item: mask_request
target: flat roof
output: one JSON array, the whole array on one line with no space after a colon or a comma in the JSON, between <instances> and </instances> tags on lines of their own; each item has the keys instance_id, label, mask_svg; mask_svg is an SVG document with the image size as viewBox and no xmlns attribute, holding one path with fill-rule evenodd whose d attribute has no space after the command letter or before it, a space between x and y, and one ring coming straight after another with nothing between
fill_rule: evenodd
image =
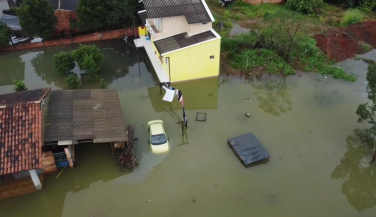
<instances>
[{"instance_id":1,"label":"flat roof","mask_svg":"<svg viewBox=\"0 0 376 217\"><path fill-rule=\"evenodd\" d=\"M191 36L187 36L189 35L187 33L183 33L166 38L159 40L155 41L154 43L158 50L161 55L165 53L177 50L186 47L190 46L216 38L216 35L211 31L207 31L202 33Z\"/></svg>"},{"instance_id":2,"label":"flat roof","mask_svg":"<svg viewBox=\"0 0 376 217\"><path fill-rule=\"evenodd\" d=\"M45 119L45 125L44 142L50 144L57 144L55 143L65 144L69 143L76 144L80 141L88 141L92 140L94 143L117 142L127 141L126 128L123 119L123 115L117 92L116 90L107 90L96 89L92 90L56 90L51 92L49 100L47 113Z\"/></svg>"}]
</instances>

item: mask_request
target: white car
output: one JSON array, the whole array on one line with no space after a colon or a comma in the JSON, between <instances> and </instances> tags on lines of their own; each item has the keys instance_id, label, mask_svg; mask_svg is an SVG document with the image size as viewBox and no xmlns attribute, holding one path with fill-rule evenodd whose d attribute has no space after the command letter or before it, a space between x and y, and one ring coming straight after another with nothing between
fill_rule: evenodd
<instances>
[{"instance_id":1,"label":"white car","mask_svg":"<svg viewBox=\"0 0 376 217\"><path fill-rule=\"evenodd\" d=\"M162 120L156 120L148 122L149 139L149 143L151 147L152 152L155 153L161 153L168 152L169 150L169 144L168 140L169 140L165 131L164 124Z\"/></svg>"}]
</instances>

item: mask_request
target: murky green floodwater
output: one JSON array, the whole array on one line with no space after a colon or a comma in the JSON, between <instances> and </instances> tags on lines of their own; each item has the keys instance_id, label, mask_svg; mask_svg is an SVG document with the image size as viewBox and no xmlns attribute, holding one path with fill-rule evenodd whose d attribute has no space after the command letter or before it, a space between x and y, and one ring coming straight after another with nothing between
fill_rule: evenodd
<instances>
[{"instance_id":1,"label":"murky green floodwater","mask_svg":"<svg viewBox=\"0 0 376 217\"><path fill-rule=\"evenodd\" d=\"M165 114L159 91L155 86L145 52L140 49L138 57L135 48L125 46L119 41L97 42L107 56L100 77L110 84L109 88L118 90L126 124L136 124L137 148L140 165L135 171L129 172L119 169L110 155L110 149L106 144L80 145L77 151L77 169L64 171L56 180L56 174L46 175L44 189L36 193L0 201L0 212L3 217L22 216L161 216L219 216L313 216L376 216L376 166L363 164L362 155L366 150L361 146L356 146L357 141L354 136L354 129L367 127L357 122L356 106L366 100L365 77L367 66L364 62L350 60L340 64L358 74L360 79L355 83L348 83L317 75L303 73L283 79L266 79L256 82L233 77L228 79L218 88L218 84L223 81L223 77L176 84L174 86L183 91L189 121L188 138L182 138L181 133L173 118ZM53 73L51 56L61 50L70 51L74 46L53 48L42 51L31 51L16 53L3 53L0 59L0 93L12 92L12 80L23 79L29 89L50 86L54 89L65 88L62 77ZM227 145L226 139L252 131L270 152L271 158L268 164L247 168L243 167ZM147 134L145 125L148 121L163 118L173 146L169 154L153 155L147 143ZM207 122L194 121L197 111L207 113ZM85 83L84 88L100 88L98 80ZM376 51L366 54L376 60ZM245 117L244 113L251 113L251 118Z\"/></svg>"}]
</instances>

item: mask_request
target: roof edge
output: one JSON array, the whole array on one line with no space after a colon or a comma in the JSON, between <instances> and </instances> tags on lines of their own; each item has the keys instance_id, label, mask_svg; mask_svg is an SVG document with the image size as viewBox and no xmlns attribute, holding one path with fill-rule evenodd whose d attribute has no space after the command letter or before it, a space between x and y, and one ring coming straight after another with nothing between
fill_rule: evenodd
<instances>
[{"instance_id":1,"label":"roof edge","mask_svg":"<svg viewBox=\"0 0 376 217\"><path fill-rule=\"evenodd\" d=\"M201 1L205 8L209 16L213 23L215 20L210 10L205 1L206 0L201 0Z\"/></svg>"},{"instance_id":2,"label":"roof edge","mask_svg":"<svg viewBox=\"0 0 376 217\"><path fill-rule=\"evenodd\" d=\"M213 29L209 30L217 37L212 39L211 39L201 42L188 46L181 48L175 50L160 54L160 56L168 55L169 54L179 51L193 47L209 42L219 39L221 39L221 38ZM169 36L172 37L174 36Z\"/></svg>"}]
</instances>

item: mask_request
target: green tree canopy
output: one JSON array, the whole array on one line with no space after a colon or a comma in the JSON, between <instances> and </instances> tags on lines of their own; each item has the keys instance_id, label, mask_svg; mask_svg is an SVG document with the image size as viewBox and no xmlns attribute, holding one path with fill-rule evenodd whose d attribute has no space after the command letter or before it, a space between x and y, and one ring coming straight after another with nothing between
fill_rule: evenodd
<instances>
[{"instance_id":1,"label":"green tree canopy","mask_svg":"<svg viewBox=\"0 0 376 217\"><path fill-rule=\"evenodd\" d=\"M78 15L79 21L79 25L81 29L92 31L110 29L120 28L131 25L135 16L137 12L136 10L137 0L109 0L105 1L99 0L80 0L76 11Z\"/></svg>"},{"instance_id":2,"label":"green tree canopy","mask_svg":"<svg viewBox=\"0 0 376 217\"><path fill-rule=\"evenodd\" d=\"M21 7L17 9L17 15L20 19L20 24L23 29L30 34L37 35L45 39L51 38L55 30L55 26L57 22L57 18L54 15L54 9L47 0L24 0Z\"/></svg>"},{"instance_id":3,"label":"green tree canopy","mask_svg":"<svg viewBox=\"0 0 376 217\"><path fill-rule=\"evenodd\" d=\"M68 52L61 52L59 53L54 55L53 58L53 62L54 68L57 72L62 74L67 75L71 74L72 69L76 66L75 65L74 58L72 54Z\"/></svg>"},{"instance_id":4,"label":"green tree canopy","mask_svg":"<svg viewBox=\"0 0 376 217\"><path fill-rule=\"evenodd\" d=\"M101 68L101 65L103 61L104 57L104 55L101 49L94 45L80 45L80 46L77 50L73 51L73 56L81 70L85 70L86 74L87 74L91 77L96 77Z\"/></svg>"},{"instance_id":5,"label":"green tree canopy","mask_svg":"<svg viewBox=\"0 0 376 217\"><path fill-rule=\"evenodd\" d=\"M0 23L0 47L8 46L9 44L11 33L8 28L6 24L4 23Z\"/></svg>"}]
</instances>

